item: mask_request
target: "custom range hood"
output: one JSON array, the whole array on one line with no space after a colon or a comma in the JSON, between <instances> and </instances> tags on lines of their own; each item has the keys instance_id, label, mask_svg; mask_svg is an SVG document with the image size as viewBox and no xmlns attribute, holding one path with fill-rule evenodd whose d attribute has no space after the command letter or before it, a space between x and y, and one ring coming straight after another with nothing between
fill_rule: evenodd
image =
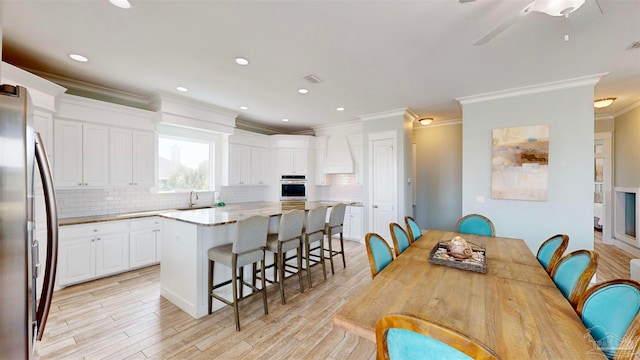
<instances>
[{"instance_id":1,"label":"custom range hood","mask_svg":"<svg viewBox=\"0 0 640 360\"><path fill-rule=\"evenodd\" d=\"M333 135L328 137L327 142L326 154L324 166L324 173L327 174L350 173L354 173L354 163L346 136L344 135Z\"/></svg>"}]
</instances>

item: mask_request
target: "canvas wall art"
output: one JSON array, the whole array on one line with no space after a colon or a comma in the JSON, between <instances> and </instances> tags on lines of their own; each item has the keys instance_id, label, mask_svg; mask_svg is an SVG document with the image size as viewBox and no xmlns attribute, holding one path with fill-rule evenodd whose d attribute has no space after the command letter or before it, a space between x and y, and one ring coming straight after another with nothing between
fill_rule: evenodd
<instances>
[{"instance_id":1,"label":"canvas wall art","mask_svg":"<svg viewBox=\"0 0 640 360\"><path fill-rule=\"evenodd\" d=\"M547 200L548 176L549 141L549 125L534 125L530 126L493 129L492 184L492 199L505 199L539 201Z\"/></svg>"}]
</instances>

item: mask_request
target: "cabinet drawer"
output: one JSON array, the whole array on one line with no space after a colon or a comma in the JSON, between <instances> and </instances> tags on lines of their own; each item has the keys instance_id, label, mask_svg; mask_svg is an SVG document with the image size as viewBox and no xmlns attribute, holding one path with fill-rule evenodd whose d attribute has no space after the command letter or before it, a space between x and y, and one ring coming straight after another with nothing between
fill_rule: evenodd
<instances>
[{"instance_id":1,"label":"cabinet drawer","mask_svg":"<svg viewBox=\"0 0 640 360\"><path fill-rule=\"evenodd\" d=\"M122 221L117 221L99 222L88 224L78 225L60 226L59 231L60 239L71 238L81 236L85 236L93 234L104 234L122 232L129 232L129 221L124 220Z\"/></svg>"},{"instance_id":2,"label":"cabinet drawer","mask_svg":"<svg viewBox=\"0 0 640 360\"><path fill-rule=\"evenodd\" d=\"M162 220L158 217L149 217L151 218L147 218L132 220L130 222L130 230L133 231L152 228L156 228L160 226Z\"/></svg>"}]
</instances>

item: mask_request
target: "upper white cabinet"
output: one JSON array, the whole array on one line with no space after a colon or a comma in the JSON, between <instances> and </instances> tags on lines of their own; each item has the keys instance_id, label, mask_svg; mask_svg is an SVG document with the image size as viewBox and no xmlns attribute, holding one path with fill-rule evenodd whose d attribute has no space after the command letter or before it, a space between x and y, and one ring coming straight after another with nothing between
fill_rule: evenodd
<instances>
[{"instance_id":1,"label":"upper white cabinet","mask_svg":"<svg viewBox=\"0 0 640 360\"><path fill-rule=\"evenodd\" d=\"M111 185L116 186L153 186L153 134L150 132L138 131L127 129L111 128Z\"/></svg>"},{"instance_id":2,"label":"upper white cabinet","mask_svg":"<svg viewBox=\"0 0 640 360\"><path fill-rule=\"evenodd\" d=\"M268 138L264 135L238 130L229 139L229 148L227 169L227 174L226 178L222 177L224 185L264 185L268 184L269 168Z\"/></svg>"},{"instance_id":3,"label":"upper white cabinet","mask_svg":"<svg viewBox=\"0 0 640 360\"><path fill-rule=\"evenodd\" d=\"M307 159L308 149L278 149L278 162L280 171L280 175L292 174L295 175L307 175Z\"/></svg>"},{"instance_id":4,"label":"upper white cabinet","mask_svg":"<svg viewBox=\"0 0 640 360\"><path fill-rule=\"evenodd\" d=\"M54 156L53 168L56 187L97 187L118 186L152 186L154 182L154 157L153 112L66 94L59 98L58 112L54 116Z\"/></svg>"},{"instance_id":5,"label":"upper white cabinet","mask_svg":"<svg viewBox=\"0 0 640 360\"><path fill-rule=\"evenodd\" d=\"M105 186L109 184L108 169L108 151L109 147L108 140L108 128L100 125L62 120L57 120L54 126L54 173L56 187L88 187Z\"/></svg>"}]
</instances>

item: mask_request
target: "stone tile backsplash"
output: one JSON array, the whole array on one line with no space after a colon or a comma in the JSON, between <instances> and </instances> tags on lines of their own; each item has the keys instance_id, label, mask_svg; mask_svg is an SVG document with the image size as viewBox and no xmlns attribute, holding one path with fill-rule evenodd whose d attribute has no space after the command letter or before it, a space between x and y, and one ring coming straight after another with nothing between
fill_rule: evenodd
<instances>
[{"instance_id":1,"label":"stone tile backsplash","mask_svg":"<svg viewBox=\"0 0 640 360\"><path fill-rule=\"evenodd\" d=\"M188 207L189 201L189 193L151 193L148 189L140 188L125 188L85 189L80 190L72 189L57 189L56 194L59 218L102 215L180 208ZM257 201L263 201L263 187L222 187L219 198L228 203L233 203ZM201 191L197 193L199 199L195 201L196 205L212 205L214 201L214 191Z\"/></svg>"}]
</instances>

